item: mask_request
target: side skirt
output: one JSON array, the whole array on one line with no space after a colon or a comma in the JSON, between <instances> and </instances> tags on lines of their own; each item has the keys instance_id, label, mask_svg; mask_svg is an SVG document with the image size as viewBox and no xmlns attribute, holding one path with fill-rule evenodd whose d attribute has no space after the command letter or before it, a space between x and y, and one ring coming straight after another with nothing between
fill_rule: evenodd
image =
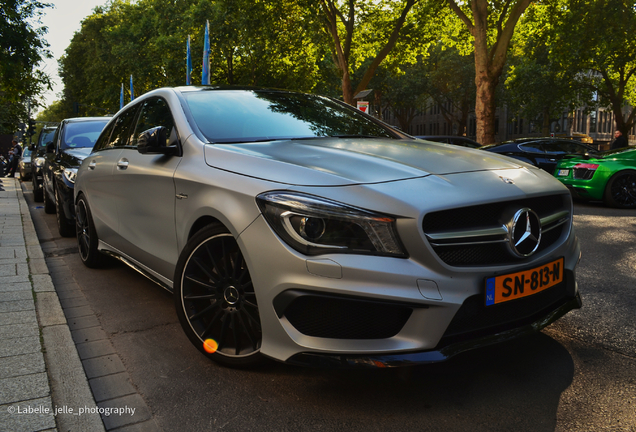
<instances>
[{"instance_id":1,"label":"side skirt","mask_svg":"<svg viewBox=\"0 0 636 432\"><path fill-rule=\"evenodd\" d=\"M99 239L98 248L99 251L120 261L171 293L173 292L173 281L168 279L152 270L115 248Z\"/></svg>"}]
</instances>

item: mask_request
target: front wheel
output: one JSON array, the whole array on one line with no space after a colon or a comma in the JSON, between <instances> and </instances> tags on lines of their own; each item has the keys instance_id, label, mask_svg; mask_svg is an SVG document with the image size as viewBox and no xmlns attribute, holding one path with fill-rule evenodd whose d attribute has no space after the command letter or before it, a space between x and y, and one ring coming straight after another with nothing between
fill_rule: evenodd
<instances>
[{"instance_id":1,"label":"front wheel","mask_svg":"<svg viewBox=\"0 0 636 432\"><path fill-rule=\"evenodd\" d=\"M59 232L62 237L71 237L76 234L75 225L71 219L67 218L64 211L62 199L58 188L55 188L55 203L57 223Z\"/></svg>"},{"instance_id":2,"label":"front wheel","mask_svg":"<svg viewBox=\"0 0 636 432\"><path fill-rule=\"evenodd\" d=\"M605 204L613 207L629 209L636 208L636 171L632 170L625 170L617 173L611 177L607 184L604 195L604 200Z\"/></svg>"},{"instance_id":3,"label":"front wheel","mask_svg":"<svg viewBox=\"0 0 636 432\"><path fill-rule=\"evenodd\" d=\"M181 324L190 341L203 353L216 362L230 366L250 366L263 362L263 357L260 353L262 333L258 305L253 285L246 262L234 237L223 226L213 225L202 229L189 240L179 258L175 273L174 296L177 313Z\"/></svg>"},{"instance_id":4,"label":"front wheel","mask_svg":"<svg viewBox=\"0 0 636 432\"><path fill-rule=\"evenodd\" d=\"M45 213L50 214L56 213L56 209L55 202L51 200L45 187L45 185L43 185L43 195L44 209Z\"/></svg>"},{"instance_id":5,"label":"front wheel","mask_svg":"<svg viewBox=\"0 0 636 432\"><path fill-rule=\"evenodd\" d=\"M33 191L34 201L37 202L42 202L43 200L43 192L41 186L39 189L37 182L36 177L33 173L32 175Z\"/></svg>"}]
</instances>

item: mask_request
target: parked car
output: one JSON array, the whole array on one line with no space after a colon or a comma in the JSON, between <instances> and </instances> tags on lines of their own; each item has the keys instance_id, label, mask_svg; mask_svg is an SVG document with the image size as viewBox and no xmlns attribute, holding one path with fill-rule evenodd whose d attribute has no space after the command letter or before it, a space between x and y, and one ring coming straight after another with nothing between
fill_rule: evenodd
<instances>
[{"instance_id":1,"label":"parked car","mask_svg":"<svg viewBox=\"0 0 636 432\"><path fill-rule=\"evenodd\" d=\"M498 155L413 139L344 103L325 97L284 91L190 86L158 89L133 100L110 121L78 171L75 192L79 256L89 268L101 265L102 252L123 261L173 293L178 317L185 333L200 351L217 362L234 366L256 364L266 357L295 364L381 367L440 361L466 350L506 340L541 328L581 304L574 275L581 251L572 226L572 195L552 176Z\"/></svg>"},{"instance_id":2,"label":"parked car","mask_svg":"<svg viewBox=\"0 0 636 432\"><path fill-rule=\"evenodd\" d=\"M21 180L29 180L31 177L31 159L32 153L30 148L26 147L23 151L18 164L19 175Z\"/></svg>"},{"instance_id":3,"label":"parked car","mask_svg":"<svg viewBox=\"0 0 636 432\"><path fill-rule=\"evenodd\" d=\"M443 135L439 136L416 136L416 138L425 140L430 141L450 144L457 145L465 147L474 148L478 148L482 146L479 143L473 140L466 137L460 136L450 136Z\"/></svg>"},{"instance_id":4,"label":"parked car","mask_svg":"<svg viewBox=\"0 0 636 432\"><path fill-rule=\"evenodd\" d=\"M52 141L47 144L44 164L42 168L44 209L46 213L56 213L58 229L61 236L69 237L75 235L75 220L73 196L73 190L77 170L81 162L91 151L101 131L108 122L111 117L87 117L66 119L62 121L56 131Z\"/></svg>"},{"instance_id":5,"label":"parked car","mask_svg":"<svg viewBox=\"0 0 636 432\"><path fill-rule=\"evenodd\" d=\"M556 178L568 187L575 198L588 201L594 200L603 201L609 206L621 208L636 208L636 148L627 147L599 153L591 157L574 157L561 160L558 164L554 174Z\"/></svg>"},{"instance_id":6,"label":"parked car","mask_svg":"<svg viewBox=\"0 0 636 432\"><path fill-rule=\"evenodd\" d=\"M485 146L480 149L497 153L512 157L543 169L552 175L558 161L569 155L593 155L598 152L595 148L577 141L568 139L546 138L523 138L492 145Z\"/></svg>"},{"instance_id":7,"label":"parked car","mask_svg":"<svg viewBox=\"0 0 636 432\"><path fill-rule=\"evenodd\" d=\"M33 186L34 201L38 202L42 202L44 198L43 193L43 179L42 170L45 160L47 145L53 141L57 127L44 126L42 129L38 137L37 143L32 146L32 156L31 175Z\"/></svg>"}]
</instances>

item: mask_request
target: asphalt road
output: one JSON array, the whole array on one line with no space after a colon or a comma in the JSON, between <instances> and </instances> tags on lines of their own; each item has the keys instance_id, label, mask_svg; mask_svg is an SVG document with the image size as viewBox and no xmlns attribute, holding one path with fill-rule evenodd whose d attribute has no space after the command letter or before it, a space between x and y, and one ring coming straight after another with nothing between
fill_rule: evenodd
<instances>
[{"instance_id":1,"label":"asphalt road","mask_svg":"<svg viewBox=\"0 0 636 432\"><path fill-rule=\"evenodd\" d=\"M179 326L171 295L129 268L115 262L100 270L85 269L76 253L75 239L59 238L54 215L45 215L42 205L33 202L29 184L24 184L25 194L46 256L63 260L69 270L68 276L78 283L127 370L133 385L148 405L156 423L164 430L196 431L205 430L242 431L550 431L636 431L636 219L636 211L619 211L592 204L575 204L575 227L582 244L583 255L577 278L585 305L538 334L494 347L464 353L442 364L400 369L365 371L339 371L301 368L275 363L253 370L237 370L219 366L202 356L189 342Z\"/></svg>"}]
</instances>

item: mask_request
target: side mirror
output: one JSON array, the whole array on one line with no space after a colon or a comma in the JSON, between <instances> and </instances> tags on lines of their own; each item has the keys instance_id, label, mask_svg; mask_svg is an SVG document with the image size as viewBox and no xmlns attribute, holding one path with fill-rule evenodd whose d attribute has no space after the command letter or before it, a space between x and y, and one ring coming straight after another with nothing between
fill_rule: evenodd
<instances>
[{"instance_id":1,"label":"side mirror","mask_svg":"<svg viewBox=\"0 0 636 432\"><path fill-rule=\"evenodd\" d=\"M167 146L166 144L168 136L167 135L167 129L162 126L152 128L141 133L138 138L137 147L137 151L142 154L157 154L172 155L177 153L177 146Z\"/></svg>"}]
</instances>

